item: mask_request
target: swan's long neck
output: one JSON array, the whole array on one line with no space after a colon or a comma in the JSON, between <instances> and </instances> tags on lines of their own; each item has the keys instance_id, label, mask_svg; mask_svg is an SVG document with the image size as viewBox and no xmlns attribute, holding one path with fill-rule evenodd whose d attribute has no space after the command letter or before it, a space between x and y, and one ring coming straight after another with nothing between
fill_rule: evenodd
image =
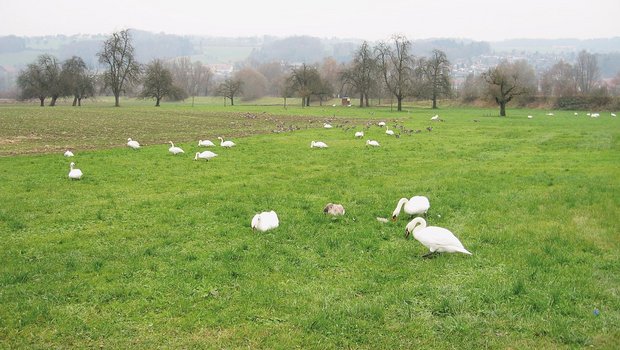
<instances>
[{"instance_id":1,"label":"swan's long neck","mask_svg":"<svg viewBox=\"0 0 620 350\"><path fill-rule=\"evenodd\" d=\"M196 152L194 160L198 160L199 152Z\"/></svg>"},{"instance_id":2,"label":"swan's long neck","mask_svg":"<svg viewBox=\"0 0 620 350\"><path fill-rule=\"evenodd\" d=\"M408 232L412 232L414 233L425 228L427 224L424 218L418 217L416 217L407 224L406 229Z\"/></svg>"},{"instance_id":3,"label":"swan's long neck","mask_svg":"<svg viewBox=\"0 0 620 350\"><path fill-rule=\"evenodd\" d=\"M172 141L169 141L169 142L171 145L171 147L174 147L174 145Z\"/></svg>"},{"instance_id":4,"label":"swan's long neck","mask_svg":"<svg viewBox=\"0 0 620 350\"><path fill-rule=\"evenodd\" d=\"M222 145L224 141L222 137L218 137L219 141L220 139L220 144Z\"/></svg>"},{"instance_id":5,"label":"swan's long neck","mask_svg":"<svg viewBox=\"0 0 620 350\"><path fill-rule=\"evenodd\" d=\"M408 202L408 199L406 198L401 198L398 203L396 208L393 213L392 217L394 218L398 216L400 213L403 205Z\"/></svg>"}]
</instances>

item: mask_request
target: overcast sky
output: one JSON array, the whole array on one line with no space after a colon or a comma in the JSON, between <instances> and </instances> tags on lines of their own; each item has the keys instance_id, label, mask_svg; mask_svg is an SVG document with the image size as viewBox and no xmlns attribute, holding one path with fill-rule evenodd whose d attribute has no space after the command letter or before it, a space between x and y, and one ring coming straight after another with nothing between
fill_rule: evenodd
<instances>
[{"instance_id":1,"label":"overcast sky","mask_svg":"<svg viewBox=\"0 0 620 350\"><path fill-rule=\"evenodd\" d=\"M370 40L385 39L395 33L405 34L409 39L438 38L466 38L489 41L516 38L576 38L581 39L620 36L620 0L520 0L512 1L490 0L461 0L457 1L439 0L414 1L400 0L321 0L299 1L269 0L237 1L230 0L204 1L174 0L106 0L98 2L69 0L42 1L38 0L0 0L0 35L23 35L30 36L64 34L107 34L120 29L131 28L173 34L192 34L218 36L307 35L323 37L358 38Z\"/></svg>"}]
</instances>

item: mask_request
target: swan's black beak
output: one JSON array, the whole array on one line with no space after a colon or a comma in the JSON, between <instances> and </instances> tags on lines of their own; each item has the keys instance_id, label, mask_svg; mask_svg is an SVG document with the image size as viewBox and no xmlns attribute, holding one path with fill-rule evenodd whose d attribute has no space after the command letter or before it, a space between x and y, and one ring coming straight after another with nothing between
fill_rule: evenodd
<instances>
[{"instance_id":1,"label":"swan's black beak","mask_svg":"<svg viewBox=\"0 0 620 350\"><path fill-rule=\"evenodd\" d=\"M406 228L405 231L405 238L408 239L408 238L410 234L410 233Z\"/></svg>"},{"instance_id":2,"label":"swan's black beak","mask_svg":"<svg viewBox=\"0 0 620 350\"><path fill-rule=\"evenodd\" d=\"M397 216L393 215L391 219L394 223L397 219Z\"/></svg>"}]
</instances>

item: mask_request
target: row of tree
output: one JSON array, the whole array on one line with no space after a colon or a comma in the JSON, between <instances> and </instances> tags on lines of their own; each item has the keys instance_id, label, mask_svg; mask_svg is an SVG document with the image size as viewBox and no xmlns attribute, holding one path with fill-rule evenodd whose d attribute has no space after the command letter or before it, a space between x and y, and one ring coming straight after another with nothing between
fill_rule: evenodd
<instances>
[{"instance_id":1,"label":"row of tree","mask_svg":"<svg viewBox=\"0 0 620 350\"><path fill-rule=\"evenodd\" d=\"M95 77L87 68L83 60L79 57L75 56L61 63L53 56L49 55L40 55L36 62L29 64L25 70L21 71L18 77L17 82L22 91L22 98L36 98L40 100L40 105L44 107L44 102L47 97L51 98L50 106L54 106L59 97L69 96L73 96L73 105L81 105L81 100L95 94Z\"/></svg>"},{"instance_id":2,"label":"row of tree","mask_svg":"<svg viewBox=\"0 0 620 350\"><path fill-rule=\"evenodd\" d=\"M258 98L264 95L277 95L286 98L294 96L301 97L303 106L309 106L312 98L321 102L335 96L359 96L359 107L368 107L370 98L395 98L399 112L405 98L430 99L434 109L439 99L454 96L455 90L451 78L450 63L443 51L434 49L429 57L415 57L411 52L412 44L405 36L394 36L390 42L381 42L373 47L364 41L355 52L352 61L346 64L339 64L333 59L326 59L320 64L311 65L306 63L290 66L278 62L264 63L243 67L232 76L222 81L211 91L215 74L200 62L193 62L187 57L166 62L156 59L144 66L137 62L129 30L113 33L105 42L97 55L99 63L106 69L99 75L89 71L81 58L73 57L61 63L52 55L43 55L19 74L18 81L23 98L38 98L43 106L46 98L51 97L51 107L62 96L73 96L73 105L81 105L81 100L94 95L97 87L113 94L118 107L120 96L133 86L141 86L138 97L154 99L157 107L163 98L176 99L198 96L213 93L224 97L234 104L234 99L241 95L248 99ZM574 66L560 60L537 80L534 70L526 61L504 62L477 76L469 75L457 92L465 102L481 98L490 98L498 104L501 115L505 115L506 104L515 99L522 99L540 92L557 97L592 94L598 87L599 75L595 56L583 51Z\"/></svg>"},{"instance_id":3,"label":"row of tree","mask_svg":"<svg viewBox=\"0 0 620 350\"><path fill-rule=\"evenodd\" d=\"M504 61L480 75L469 74L459 89L460 97L465 103L480 99L491 98L500 106L500 115L505 115L505 108L507 103L515 99L522 103L526 103L538 96L542 97L555 103L556 107L563 108L584 109L603 106L611 100L607 85L602 83L596 56L585 51L580 51L574 66L564 61L559 61L541 74L540 78L537 78L533 68L526 61L522 60L512 62ZM620 72L612 81L612 85L620 86Z\"/></svg>"}]
</instances>

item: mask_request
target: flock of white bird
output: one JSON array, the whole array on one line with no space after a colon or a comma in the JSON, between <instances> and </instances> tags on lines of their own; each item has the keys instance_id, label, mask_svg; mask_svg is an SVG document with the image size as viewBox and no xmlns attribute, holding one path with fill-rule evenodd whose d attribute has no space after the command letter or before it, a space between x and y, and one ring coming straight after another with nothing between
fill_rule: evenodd
<instances>
[{"instance_id":1,"label":"flock of white bird","mask_svg":"<svg viewBox=\"0 0 620 350\"><path fill-rule=\"evenodd\" d=\"M429 249L429 253L425 257L431 256L437 253L461 253L471 255L472 253L467 250L456 236L450 231L442 227L428 226L425 219L419 216L412 219L405 227L405 237L408 238L410 234L423 245ZM411 217L419 215L426 216L431 204L426 196L414 196L409 199L401 198L392 214L392 221L396 221L402 210ZM278 215L273 211L257 213L251 220L251 229L263 232L277 228L279 224ZM328 203L324 209L324 213L336 216L345 214L344 206L340 204ZM83 174L81 170L75 167L75 163L71 162L68 177L73 180L78 180L82 178ZM194 160L208 160L218 157L216 153L209 151L195 153ZM185 153L182 149L174 145L173 141L169 141L170 145L169 152L174 155ZM235 146L235 142L218 137L221 147L231 148ZM310 148L328 148L327 143L320 141L311 141ZM138 142L129 138L126 145L133 149L138 149L142 146ZM217 146L209 140L198 140L198 146L205 147L212 147ZM386 129L385 133L389 136L395 135L385 122L381 121L377 125ZM366 140L366 146L377 147L381 146L377 140ZM355 131L354 138L364 138L364 131ZM586 115L592 118L598 118L600 113L587 113ZM73 157L74 153L68 150L64 153L64 157ZM436 115L430 118L433 121L444 121ZM332 124L324 123L323 128L332 129ZM384 218L376 218L381 222L389 222ZM546 116L554 116L551 111ZM611 113L611 117L616 117L616 113ZM527 119L532 119L533 115L528 115ZM574 116L580 115L575 111Z\"/></svg>"},{"instance_id":2,"label":"flock of white bird","mask_svg":"<svg viewBox=\"0 0 620 350\"><path fill-rule=\"evenodd\" d=\"M586 113L586 116L593 118L598 118L601 116L600 113L596 112L598 113L587 112L589 113ZM546 113L546 116L554 116L554 114L553 112L550 112ZM612 112L609 116L614 117L618 116L616 114ZM535 117L532 115L528 115L527 117L528 119L532 119ZM579 114L578 112L574 112L574 116L579 116Z\"/></svg>"},{"instance_id":3,"label":"flock of white bird","mask_svg":"<svg viewBox=\"0 0 620 350\"><path fill-rule=\"evenodd\" d=\"M443 227L427 226L426 220L421 217L416 217L406 225L405 234L406 239L412 232L414 238L427 247L431 251L425 257L444 252L449 253L457 252L471 255L453 233ZM412 217L416 215L425 215L430 207L430 202L426 196L414 196L409 199L401 198L392 214L392 221L396 221L402 210ZM251 229L263 232L277 228L279 224L278 215L273 211L257 213L251 220ZM328 203L324 209L324 213L335 216L345 215L345 210L343 204ZM79 180L84 175L80 169L75 168L75 163L71 162L68 177L73 180ZM194 160L203 159L207 161L218 156L214 152L208 151L195 153ZM175 146L173 142L169 141L170 147L168 151L173 155L185 153L182 148ZM229 148L234 147L235 143L229 140L225 141L222 137L218 137L221 147ZM139 142L128 138L127 147L137 150L141 148ZM327 144L320 141L311 141L311 148L328 148ZM215 147L214 143L208 140L198 140L198 146L205 147ZM377 124L386 128L386 135L394 135L384 121ZM367 140L365 145L376 147L380 146L376 140ZM364 137L364 131L356 131L354 137L359 138ZM74 153L68 150L64 153L64 157L73 157ZM332 129L331 124L325 123L323 128ZM387 222L387 219L377 218L380 222Z\"/></svg>"},{"instance_id":4,"label":"flock of white bird","mask_svg":"<svg viewBox=\"0 0 620 350\"><path fill-rule=\"evenodd\" d=\"M328 148L329 146L325 142L321 141L311 141L310 148ZM385 134L389 136L395 136L394 131L390 129L384 121L376 123L380 127L385 127L386 129ZM376 147L380 147L379 141L367 139L366 144L367 146ZM363 138L365 134L364 135L364 131L357 131L353 134L355 138ZM324 123L323 128L327 129L331 129L334 127L328 123ZM434 120L436 119L430 118Z\"/></svg>"},{"instance_id":5,"label":"flock of white bird","mask_svg":"<svg viewBox=\"0 0 620 350\"><path fill-rule=\"evenodd\" d=\"M73 180L80 180L83 175L82 170L75 168L75 162L70 162L70 170L68 177ZM218 156L216 153L209 151L204 151L202 152L196 152L194 160L199 160L203 159L208 161ZM177 146L176 147L172 141L169 141L170 145L169 152L174 155L185 153L183 149ZM140 143L132 138L128 138L127 142L127 146L135 150L140 149L141 147ZM224 141L222 137L218 137L221 147L230 148L236 145L233 141ZM209 147L215 147L214 143L208 140L199 140L198 146ZM74 153L68 149L63 155L66 157L74 157Z\"/></svg>"},{"instance_id":6,"label":"flock of white bird","mask_svg":"<svg viewBox=\"0 0 620 350\"><path fill-rule=\"evenodd\" d=\"M461 253L471 255L472 253L467 250L456 236L449 230L441 227L431 226L427 226L426 220L421 217L415 217L406 225L405 232L405 238L408 238L412 232L415 239L429 249L429 253L424 255L424 257L429 257L437 253ZM412 217L418 215L425 215L430 207L430 203L427 197L423 196L414 196L409 199L405 198L401 198L392 214L392 221L396 221L402 210ZM257 230L263 232L279 227L279 219L275 211L257 213L252 219L251 226L253 230ZM324 207L324 213L337 216L346 214L343 205L330 203ZM329 146L325 142L312 140L310 146L312 148L326 148ZM386 128L386 135L394 135L394 131L390 130L386 123L382 121L376 125ZM381 146L376 140L367 140L365 145L376 147ZM355 131L354 138L364 138L364 132L362 131ZM332 125L328 123L324 123L323 127L326 129L333 129ZM437 121L442 121L437 114L430 120ZM388 219L382 218L376 218L381 222L388 222Z\"/></svg>"}]
</instances>

